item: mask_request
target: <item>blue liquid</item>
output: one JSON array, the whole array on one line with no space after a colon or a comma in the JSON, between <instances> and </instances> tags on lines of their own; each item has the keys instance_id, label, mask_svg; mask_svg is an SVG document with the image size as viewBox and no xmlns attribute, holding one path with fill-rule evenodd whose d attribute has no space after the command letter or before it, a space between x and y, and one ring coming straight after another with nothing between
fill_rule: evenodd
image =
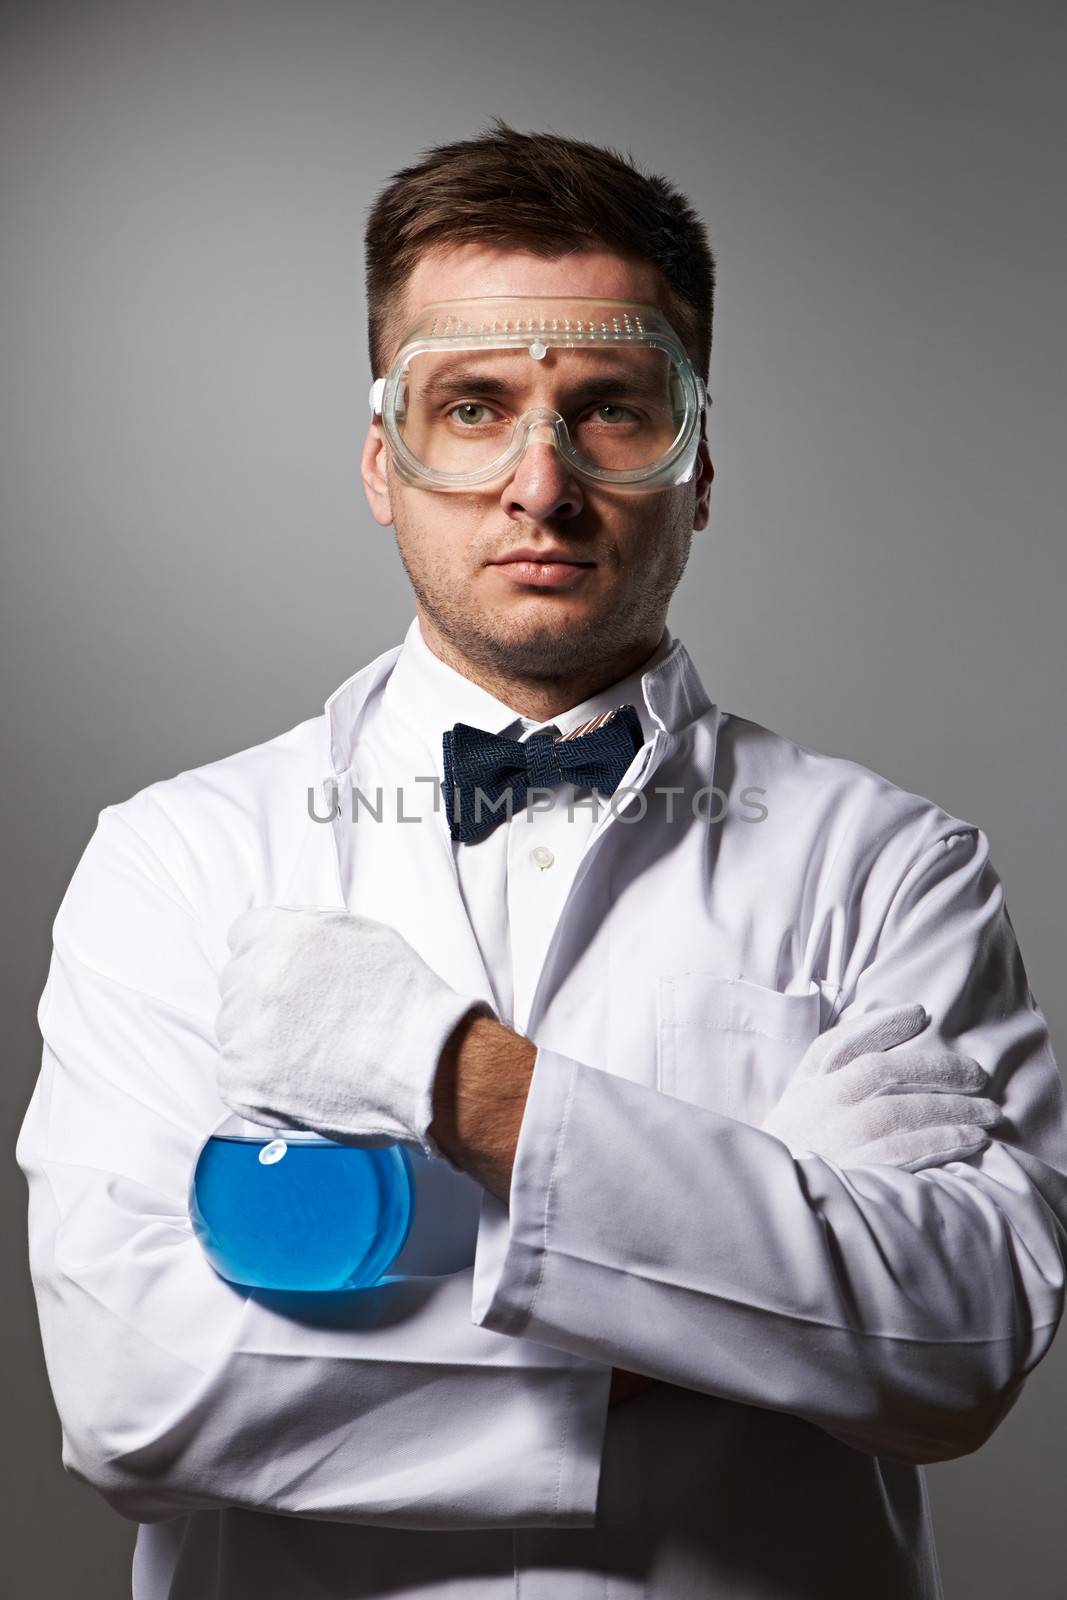
<instances>
[{"instance_id":1,"label":"blue liquid","mask_svg":"<svg viewBox=\"0 0 1067 1600\"><path fill-rule=\"evenodd\" d=\"M414 1187L409 1157L400 1145L364 1148L323 1141L304 1142L265 1132L262 1139L216 1134L207 1140L199 1155L190 1186L189 1210L193 1228L213 1268L229 1281L245 1286L268 1289L321 1291L369 1286L379 1281L407 1241L414 1214Z\"/></svg>"}]
</instances>

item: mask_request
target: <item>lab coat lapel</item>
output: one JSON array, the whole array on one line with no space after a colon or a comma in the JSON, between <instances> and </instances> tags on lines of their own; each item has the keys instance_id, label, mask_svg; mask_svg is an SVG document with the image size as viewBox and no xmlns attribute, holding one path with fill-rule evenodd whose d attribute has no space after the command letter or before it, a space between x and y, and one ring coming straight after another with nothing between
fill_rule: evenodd
<instances>
[{"instance_id":1,"label":"lab coat lapel","mask_svg":"<svg viewBox=\"0 0 1067 1600\"><path fill-rule=\"evenodd\" d=\"M434 793L430 785L404 786L401 817L397 815L395 779L378 773L368 757L361 757L343 776L339 805L332 824L344 900L349 909L392 925L437 973L458 992L492 1001L492 986L463 901L443 809L433 810ZM381 786L380 822L367 809L361 796L374 801ZM362 820L353 821L352 800L356 790L356 813Z\"/></svg>"},{"instance_id":2,"label":"lab coat lapel","mask_svg":"<svg viewBox=\"0 0 1067 1600\"><path fill-rule=\"evenodd\" d=\"M322 814L330 813L340 896L348 910L376 918L393 926L437 973L458 992L492 1001L492 986L462 898L447 822L439 796L430 784L405 781L399 805L396 786L406 775L379 771L371 751L360 747L359 735L368 704L387 679L401 647L397 645L340 687L326 704L332 770L320 781Z\"/></svg>"}]
</instances>

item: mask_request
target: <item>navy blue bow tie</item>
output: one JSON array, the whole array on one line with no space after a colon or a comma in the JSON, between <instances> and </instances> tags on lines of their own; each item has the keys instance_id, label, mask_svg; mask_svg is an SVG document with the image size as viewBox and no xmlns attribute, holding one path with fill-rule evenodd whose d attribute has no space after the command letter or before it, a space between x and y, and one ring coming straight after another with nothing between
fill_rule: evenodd
<instances>
[{"instance_id":1,"label":"navy blue bow tie","mask_svg":"<svg viewBox=\"0 0 1067 1600\"><path fill-rule=\"evenodd\" d=\"M565 782L590 787L610 796L615 790L645 740L635 706L627 704L616 709L590 731L558 736L543 730L520 742L458 721L443 737L445 809L452 839L470 844L490 834L497 824L525 805L527 792L531 787L546 788Z\"/></svg>"}]
</instances>

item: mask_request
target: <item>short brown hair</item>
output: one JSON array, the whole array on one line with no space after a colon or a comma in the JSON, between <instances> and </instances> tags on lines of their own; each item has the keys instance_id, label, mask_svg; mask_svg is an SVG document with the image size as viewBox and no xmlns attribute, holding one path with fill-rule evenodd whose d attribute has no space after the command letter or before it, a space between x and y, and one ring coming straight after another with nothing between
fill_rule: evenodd
<instances>
[{"instance_id":1,"label":"short brown hair","mask_svg":"<svg viewBox=\"0 0 1067 1600\"><path fill-rule=\"evenodd\" d=\"M383 376L389 353L402 331L392 326L405 286L421 255L431 248L476 242L519 248L553 260L575 249L599 246L648 261L659 269L667 285L671 318L706 381L710 362L716 266L704 224L684 196L665 177L644 174L630 158L608 148L547 133L520 133L495 117L491 128L476 138L432 147L419 163L396 172L370 209L365 235L369 349L374 375Z\"/></svg>"}]
</instances>

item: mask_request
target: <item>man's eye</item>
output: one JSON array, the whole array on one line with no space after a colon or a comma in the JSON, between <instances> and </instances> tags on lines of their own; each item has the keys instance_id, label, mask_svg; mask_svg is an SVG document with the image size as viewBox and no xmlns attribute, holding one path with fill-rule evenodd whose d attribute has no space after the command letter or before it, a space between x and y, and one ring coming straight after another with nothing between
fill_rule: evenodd
<instances>
[{"instance_id":1,"label":"man's eye","mask_svg":"<svg viewBox=\"0 0 1067 1600\"><path fill-rule=\"evenodd\" d=\"M448 416L464 425L473 426L488 419L489 407L482 403L468 402L454 407L449 411Z\"/></svg>"},{"instance_id":2,"label":"man's eye","mask_svg":"<svg viewBox=\"0 0 1067 1600\"><path fill-rule=\"evenodd\" d=\"M636 414L628 408L615 403L605 403L595 408L593 415L597 420L615 424L636 420Z\"/></svg>"}]
</instances>

